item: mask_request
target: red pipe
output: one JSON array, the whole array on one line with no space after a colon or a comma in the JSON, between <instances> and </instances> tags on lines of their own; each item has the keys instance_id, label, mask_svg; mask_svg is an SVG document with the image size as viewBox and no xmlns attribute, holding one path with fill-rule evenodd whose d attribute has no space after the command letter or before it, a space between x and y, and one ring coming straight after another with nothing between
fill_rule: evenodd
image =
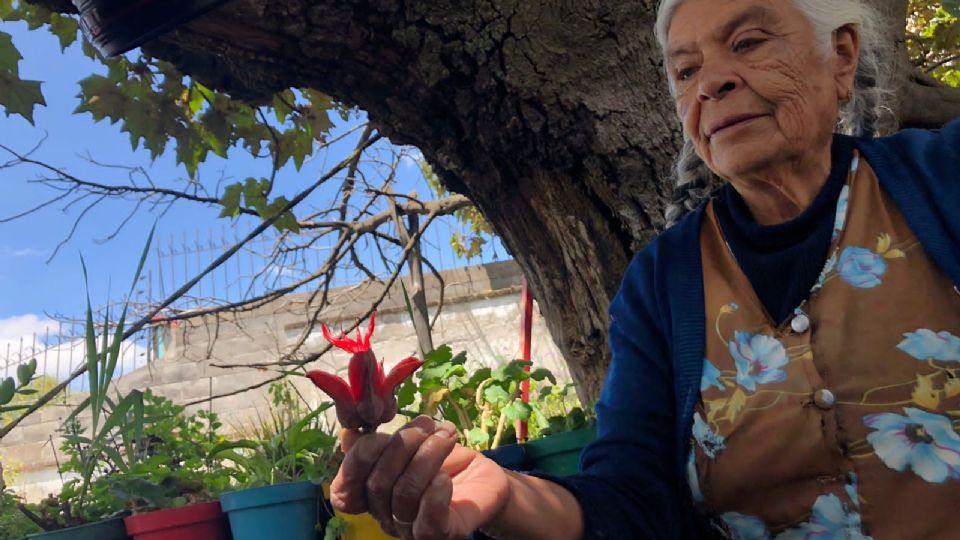
<instances>
[{"instance_id":1,"label":"red pipe","mask_svg":"<svg viewBox=\"0 0 960 540\"><path fill-rule=\"evenodd\" d=\"M521 360L530 361L531 357L531 341L533 306L533 298L530 292L528 281L524 277L522 286L521 299L522 318L521 325ZM518 421L517 432L518 442L522 443L526 441L528 434L528 426L526 421ZM529 403L529 380L521 381L521 398L524 403ZM530 365L526 365L525 370L530 373Z\"/></svg>"}]
</instances>

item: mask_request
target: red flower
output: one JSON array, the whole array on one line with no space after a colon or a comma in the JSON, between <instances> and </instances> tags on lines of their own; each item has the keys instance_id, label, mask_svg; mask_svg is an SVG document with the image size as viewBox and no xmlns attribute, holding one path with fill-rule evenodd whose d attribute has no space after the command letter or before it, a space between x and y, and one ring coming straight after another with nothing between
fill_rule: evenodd
<instances>
[{"instance_id":1,"label":"red flower","mask_svg":"<svg viewBox=\"0 0 960 540\"><path fill-rule=\"evenodd\" d=\"M361 336L359 328L356 340L348 338L344 333L339 339L333 337L326 326L322 325L323 336L333 345L353 355L349 361L348 372L349 383L340 377L320 370L309 371L306 375L319 388L334 400L339 421L346 429L359 429L366 432L374 432L379 424L388 422L393 419L397 411L397 402L394 394L395 388L424 363L413 357L402 360L385 376L382 362L377 362L374 354L370 348L370 339L374 330L375 315L371 314L369 325L366 335Z\"/></svg>"}]
</instances>

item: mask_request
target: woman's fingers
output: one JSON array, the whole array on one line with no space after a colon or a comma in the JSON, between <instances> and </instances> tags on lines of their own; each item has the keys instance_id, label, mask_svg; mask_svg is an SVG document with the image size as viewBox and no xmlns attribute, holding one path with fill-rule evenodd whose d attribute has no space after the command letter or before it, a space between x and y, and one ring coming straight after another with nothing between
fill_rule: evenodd
<instances>
[{"instance_id":1,"label":"woman's fingers","mask_svg":"<svg viewBox=\"0 0 960 540\"><path fill-rule=\"evenodd\" d=\"M389 435L375 433L358 437L354 440L350 440L354 435L345 435L350 447L336 476L331 483L331 503L335 510L350 514L358 514L368 511L365 485L370 474L391 439ZM343 433L340 440L344 440Z\"/></svg>"},{"instance_id":2,"label":"woman's fingers","mask_svg":"<svg viewBox=\"0 0 960 540\"><path fill-rule=\"evenodd\" d=\"M433 478L422 496L418 514L412 528L412 538L419 540L449 540L451 533L449 529L450 517L450 504L453 490L452 479L446 474L441 472Z\"/></svg>"},{"instance_id":3,"label":"woman's fingers","mask_svg":"<svg viewBox=\"0 0 960 540\"><path fill-rule=\"evenodd\" d=\"M344 430L340 433L341 445L346 454L340 470L331 485L331 502L336 510L351 514L369 512L381 525L386 532L406 539L421 538L415 527L422 528L427 539L443 532L447 527L452 485L451 474L457 474L469 460L468 455L458 456L456 427L450 422L438 423L427 417L418 417L393 435L377 434L362 435L356 431ZM423 516L424 508L431 508L430 512L437 515Z\"/></svg>"},{"instance_id":4,"label":"woman's fingers","mask_svg":"<svg viewBox=\"0 0 960 540\"><path fill-rule=\"evenodd\" d=\"M405 470L396 480L392 493L391 506L392 514L396 522L412 524L417 518L422 498L427 490L430 483L436 476L456 444L456 433L453 424L439 426L433 434L425 439L407 465ZM403 527L397 529L402 532Z\"/></svg>"},{"instance_id":5,"label":"woman's fingers","mask_svg":"<svg viewBox=\"0 0 960 540\"><path fill-rule=\"evenodd\" d=\"M390 439L380 458L371 471L365 485L367 494L368 510L381 524L385 532L396 535L393 526L392 495L398 479L402 474L422 443L429 437L433 431L432 427L426 429L421 425L412 425L396 432Z\"/></svg>"}]
</instances>

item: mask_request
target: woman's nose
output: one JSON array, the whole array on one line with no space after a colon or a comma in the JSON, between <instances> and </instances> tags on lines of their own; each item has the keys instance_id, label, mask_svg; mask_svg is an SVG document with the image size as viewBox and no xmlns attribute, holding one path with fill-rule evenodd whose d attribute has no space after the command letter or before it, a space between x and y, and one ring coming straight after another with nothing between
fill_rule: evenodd
<instances>
[{"instance_id":1,"label":"woman's nose","mask_svg":"<svg viewBox=\"0 0 960 540\"><path fill-rule=\"evenodd\" d=\"M699 98L701 102L713 100L719 100L737 88L740 83L738 78L728 70L708 70L702 69L700 74L699 83Z\"/></svg>"}]
</instances>

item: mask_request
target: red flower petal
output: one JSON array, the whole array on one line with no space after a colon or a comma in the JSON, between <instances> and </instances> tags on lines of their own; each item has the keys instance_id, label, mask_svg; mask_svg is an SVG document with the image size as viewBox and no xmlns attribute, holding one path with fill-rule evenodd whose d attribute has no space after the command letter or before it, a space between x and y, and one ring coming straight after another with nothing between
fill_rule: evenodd
<instances>
[{"instance_id":1,"label":"red flower petal","mask_svg":"<svg viewBox=\"0 0 960 540\"><path fill-rule=\"evenodd\" d=\"M423 365L423 361L413 357L409 357L399 362L394 368L390 370L389 374L385 377L383 387L384 391L392 393L394 389L415 371Z\"/></svg>"},{"instance_id":2,"label":"red flower petal","mask_svg":"<svg viewBox=\"0 0 960 540\"><path fill-rule=\"evenodd\" d=\"M371 338L373 334L375 326L375 312L371 312L367 332L363 340L363 344L368 351L371 347Z\"/></svg>"},{"instance_id":3,"label":"red flower petal","mask_svg":"<svg viewBox=\"0 0 960 540\"><path fill-rule=\"evenodd\" d=\"M360 339L354 340L342 334L340 338L333 337L326 325L321 325L321 329L324 336L327 341L337 347L347 352L355 354L369 349L369 347L365 347Z\"/></svg>"},{"instance_id":4,"label":"red flower petal","mask_svg":"<svg viewBox=\"0 0 960 540\"><path fill-rule=\"evenodd\" d=\"M328 395L338 404L342 402L351 404L356 403L350 387L341 377L318 370L307 372L306 375L317 387Z\"/></svg>"},{"instance_id":5,"label":"red flower petal","mask_svg":"<svg viewBox=\"0 0 960 540\"><path fill-rule=\"evenodd\" d=\"M364 351L353 355L350 360L348 372L351 387L355 401L359 403L365 396L365 390L371 382L373 388L379 388L382 377L379 376L376 360L372 351Z\"/></svg>"}]
</instances>

